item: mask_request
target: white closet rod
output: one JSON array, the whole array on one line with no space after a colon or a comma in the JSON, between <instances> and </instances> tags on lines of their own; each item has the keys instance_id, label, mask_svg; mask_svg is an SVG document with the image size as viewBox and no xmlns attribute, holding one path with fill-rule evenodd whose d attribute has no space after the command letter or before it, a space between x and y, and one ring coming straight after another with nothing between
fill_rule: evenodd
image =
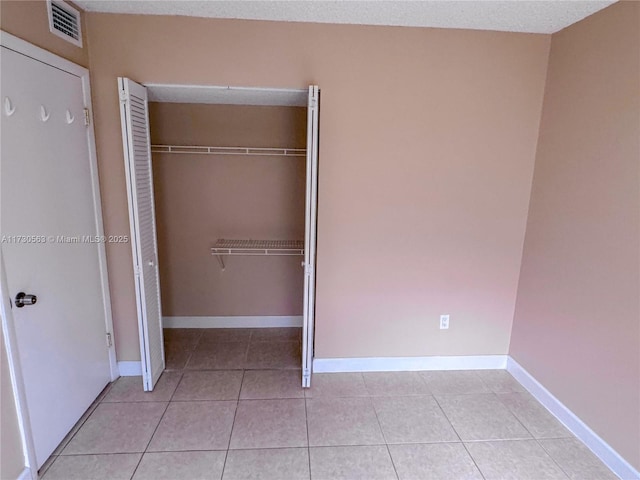
<instances>
[{"instance_id":1,"label":"white closet rod","mask_svg":"<svg viewBox=\"0 0 640 480\"><path fill-rule=\"evenodd\" d=\"M227 147L205 146L152 145L150 150L154 153L171 153L194 154L232 155L247 155L270 156L306 156L306 149L286 148L271 148L249 147Z\"/></svg>"}]
</instances>

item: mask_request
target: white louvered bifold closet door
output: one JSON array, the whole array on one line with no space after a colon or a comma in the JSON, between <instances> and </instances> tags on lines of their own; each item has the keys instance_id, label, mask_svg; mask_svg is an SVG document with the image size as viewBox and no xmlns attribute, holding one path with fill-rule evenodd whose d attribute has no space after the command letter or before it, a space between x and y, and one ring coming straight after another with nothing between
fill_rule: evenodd
<instances>
[{"instance_id":1,"label":"white louvered bifold closet door","mask_svg":"<svg viewBox=\"0 0 640 480\"><path fill-rule=\"evenodd\" d=\"M302 386L306 388L310 387L314 353L315 284L316 247L317 225L317 188L319 121L319 86L310 86L308 96L307 142L306 161L306 196L305 219L305 245L303 323L302 366Z\"/></svg>"},{"instance_id":2,"label":"white louvered bifold closet door","mask_svg":"<svg viewBox=\"0 0 640 480\"><path fill-rule=\"evenodd\" d=\"M125 163L131 231L131 236L140 340L142 370L144 390L151 391L165 368L162 322L155 215L149 129L147 91L145 87L126 78L118 78Z\"/></svg>"}]
</instances>

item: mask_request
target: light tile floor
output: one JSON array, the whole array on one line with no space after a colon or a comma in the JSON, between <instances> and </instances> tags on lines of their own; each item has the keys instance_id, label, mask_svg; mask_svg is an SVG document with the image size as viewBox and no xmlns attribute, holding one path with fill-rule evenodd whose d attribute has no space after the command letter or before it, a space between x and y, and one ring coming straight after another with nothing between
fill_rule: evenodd
<instances>
[{"instance_id":1,"label":"light tile floor","mask_svg":"<svg viewBox=\"0 0 640 480\"><path fill-rule=\"evenodd\" d=\"M143 393L140 377L122 377L106 388L41 470L44 480L193 480L197 479L236 480L262 479L269 480L366 480L551 479L604 480L617 478L505 371L472 371L315 374L309 391L300 387L300 329L224 330L173 329L165 331L167 368L153 392Z\"/></svg>"}]
</instances>

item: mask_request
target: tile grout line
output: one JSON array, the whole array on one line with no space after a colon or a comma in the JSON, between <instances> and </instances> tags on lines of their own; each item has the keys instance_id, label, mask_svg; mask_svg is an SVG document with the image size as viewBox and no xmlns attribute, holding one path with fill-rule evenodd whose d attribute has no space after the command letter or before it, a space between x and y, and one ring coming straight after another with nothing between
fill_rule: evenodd
<instances>
[{"instance_id":1,"label":"tile grout line","mask_svg":"<svg viewBox=\"0 0 640 480\"><path fill-rule=\"evenodd\" d=\"M431 388L428 382L425 377L420 373L423 373L419 371L417 372L416 372L426 388L429 394L435 397L435 394L433 393Z\"/></svg>"},{"instance_id":2,"label":"tile grout line","mask_svg":"<svg viewBox=\"0 0 640 480\"><path fill-rule=\"evenodd\" d=\"M86 414L93 406L93 409L89 415L82 421L82 416L79 421L71 430L75 429L75 431L71 437L69 438L64 447L60 451L57 457L61 456L68 446L78 433L84 425L95 412L102 403L108 394L112 387L117 381L111 382L105 387L94 401L85 412Z\"/></svg>"},{"instance_id":3,"label":"tile grout line","mask_svg":"<svg viewBox=\"0 0 640 480\"><path fill-rule=\"evenodd\" d=\"M161 453L172 453L195 452L222 452L226 450L222 449L207 449L205 450L195 449L191 449L183 450L161 450L145 452L121 452L99 453L87 453L66 455L65 457L72 457L95 456L102 456L125 455L132 455L146 453L152 454Z\"/></svg>"},{"instance_id":4,"label":"tile grout line","mask_svg":"<svg viewBox=\"0 0 640 480\"><path fill-rule=\"evenodd\" d=\"M171 395L170 396L166 406L154 430L147 443L147 445L142 453L138 462L130 478L132 480L136 473L153 439L169 407L174 396L177 391L179 386L183 379L184 375L184 371L180 372L180 377Z\"/></svg>"},{"instance_id":5,"label":"tile grout line","mask_svg":"<svg viewBox=\"0 0 640 480\"><path fill-rule=\"evenodd\" d=\"M307 449L308 457L309 475L309 479L312 480L311 465L311 454L310 450L311 446L310 447L309 428L308 414L307 407L307 399L305 394L303 391L303 399L305 407L305 418L307 438ZM304 391L304 386L303 389Z\"/></svg>"},{"instance_id":6,"label":"tile grout line","mask_svg":"<svg viewBox=\"0 0 640 480\"><path fill-rule=\"evenodd\" d=\"M204 329L199 329L200 331L196 341L195 344L194 348L193 348L189 350L187 359L185 363L183 371L184 369L185 371L189 362L190 362L193 355L199 346L204 336Z\"/></svg>"},{"instance_id":7,"label":"tile grout line","mask_svg":"<svg viewBox=\"0 0 640 480\"><path fill-rule=\"evenodd\" d=\"M167 411L170 404L170 399L166 405L164 410L153 432L150 437L144 450L141 454L140 458L130 478L132 480L136 473L142 460L147 452L148 448L160 425ZM170 398L175 394L175 390L174 392ZM176 389L177 391L177 384Z\"/></svg>"},{"instance_id":8,"label":"tile grout line","mask_svg":"<svg viewBox=\"0 0 640 480\"><path fill-rule=\"evenodd\" d=\"M186 354L186 358L181 368L177 368L167 369L166 364L165 365L165 371L185 370L187 365L189 362L193 353L197 348L203 335L204 329L198 329L198 335L195 339L193 343L193 347L179 349ZM167 345L173 343L173 342L164 338L164 331L168 329L163 328L163 340L165 356L165 360L166 362ZM176 343L180 343L179 341Z\"/></svg>"},{"instance_id":9,"label":"tile grout line","mask_svg":"<svg viewBox=\"0 0 640 480\"><path fill-rule=\"evenodd\" d=\"M144 452L140 454L140 457L134 469L129 478L129 480L132 480L134 477L144 456L145 455Z\"/></svg>"},{"instance_id":10,"label":"tile grout line","mask_svg":"<svg viewBox=\"0 0 640 480\"><path fill-rule=\"evenodd\" d=\"M460 441L460 442L475 466L477 470L480 474L482 478L486 480L486 478L484 474L477 463L475 459L472 455L464 441L462 439L460 435L442 407L435 395L432 395L436 404L446 419L456 435Z\"/></svg>"},{"instance_id":11,"label":"tile grout line","mask_svg":"<svg viewBox=\"0 0 640 480\"><path fill-rule=\"evenodd\" d=\"M148 449L150 444L158 429L180 384L182 381L189 362L193 353L197 347L204 332L200 331L193 348L185 349L186 359L182 367L183 368L168 370L172 372L179 372L180 378L166 405L165 409L148 442L130 478L132 480L136 473ZM163 339L164 343L165 355L166 353L166 345L167 341ZM166 364L163 374L167 371Z\"/></svg>"},{"instance_id":12,"label":"tile grout line","mask_svg":"<svg viewBox=\"0 0 640 480\"><path fill-rule=\"evenodd\" d=\"M223 448L203 449L190 448L185 450L157 450L146 452L122 452L100 453L86 453L66 455L63 457L99 456L102 455L128 455L144 453L172 453L195 452L224 452L229 449ZM384 447L387 443L381 442L382 443L356 444L350 444L344 443L329 445L315 445L310 448L320 448L353 447L366 447L377 446ZM455 440L449 441L411 442L393 443L388 445L392 446L432 445L465 443ZM230 449L236 451L263 450L302 449L308 448L303 446L282 446L266 447L247 447ZM508 442L518 442L531 441L531 439L518 439L516 440L493 440L475 441L465 442L468 443Z\"/></svg>"},{"instance_id":13,"label":"tile grout line","mask_svg":"<svg viewBox=\"0 0 640 480\"><path fill-rule=\"evenodd\" d=\"M253 332L251 331L249 336L249 340L247 343L246 348L244 353L244 357L242 362L243 374L243 380L244 378L244 371L246 368L248 364L249 355L249 351L251 346L251 339L253 335Z\"/></svg>"},{"instance_id":14,"label":"tile grout line","mask_svg":"<svg viewBox=\"0 0 640 480\"><path fill-rule=\"evenodd\" d=\"M186 352L186 359L184 363L183 368L180 370L187 370L189 364L194 353L196 349L195 348L187 351Z\"/></svg>"},{"instance_id":15,"label":"tile grout line","mask_svg":"<svg viewBox=\"0 0 640 480\"><path fill-rule=\"evenodd\" d=\"M472 461L476 467L477 470L480 474L483 479L487 479L486 478L484 474L477 463L475 459L467 447L468 446L464 443L466 442L460 442L467 453L467 454Z\"/></svg>"},{"instance_id":16,"label":"tile grout line","mask_svg":"<svg viewBox=\"0 0 640 480\"><path fill-rule=\"evenodd\" d=\"M492 392L484 393L468 394L466 395L491 395L495 397L502 406L506 408L507 412L521 425L529 437L519 438L502 438L467 440L471 443L476 442L503 441L530 440L534 440L536 439L517 416L502 402L496 393ZM452 396L463 396L464 394L452 394L448 395L437 395L443 397ZM433 395L434 399L440 404L437 399L436 395ZM449 419L449 421L455 430L455 428ZM444 409L440 406L443 412L444 414Z\"/></svg>"},{"instance_id":17,"label":"tile grout line","mask_svg":"<svg viewBox=\"0 0 640 480\"><path fill-rule=\"evenodd\" d=\"M373 399L370 394L367 398L368 398L371 403L381 434L388 454L397 479L399 480L399 475L392 455L390 450L388 440L387 442L386 436L382 427L375 404ZM363 375L363 381L365 384L365 389L367 388L365 383Z\"/></svg>"},{"instance_id":18,"label":"tile grout line","mask_svg":"<svg viewBox=\"0 0 640 480\"><path fill-rule=\"evenodd\" d=\"M422 371L417 371L418 375L426 386L429 393L431 395L435 398L436 395L443 396L473 395L482 394L486 394L495 393L491 388L482 378L475 370L463 370L463 371L472 373L474 377L478 379L483 386L487 388L487 392L471 392L467 393L463 392L455 393L438 393L433 391L428 381L422 373L428 373L433 371L431 370L424 370ZM434 372L446 372L449 370L437 370Z\"/></svg>"},{"instance_id":19,"label":"tile grout line","mask_svg":"<svg viewBox=\"0 0 640 480\"><path fill-rule=\"evenodd\" d=\"M568 474L565 471L551 455L546 450L530 430L523 422L500 397L498 393L523 393L518 391L506 392L496 392L481 376L474 372L476 377L489 389L491 394L497 399L499 403L505 407L509 413L524 429L530 436L530 438L504 439L495 439L477 440L469 441L469 443L499 442L514 441L529 441L534 440L553 461L560 469L563 474L569 478ZM476 465L481 474L484 478L484 475L475 461L465 442L462 443L465 449ZM437 397L435 401L439 403Z\"/></svg>"},{"instance_id":20,"label":"tile grout line","mask_svg":"<svg viewBox=\"0 0 640 480\"><path fill-rule=\"evenodd\" d=\"M168 401L169 403L173 402L173 398L174 398L184 378L184 377L187 372L183 371L180 373L180 377Z\"/></svg>"},{"instance_id":21,"label":"tile grout line","mask_svg":"<svg viewBox=\"0 0 640 480\"><path fill-rule=\"evenodd\" d=\"M537 441L536 442L542 449L553 461L558 467L565 476L569 479L571 478L570 475L551 454L537 438L533 440Z\"/></svg>"},{"instance_id":22,"label":"tile grout line","mask_svg":"<svg viewBox=\"0 0 640 480\"><path fill-rule=\"evenodd\" d=\"M508 405L505 404L495 392L491 392L497 400L509 413L524 429L530 436L531 437L530 439L536 440L535 436L531 433L531 432L524 424L516 414L510 409ZM506 440L510 440L508 439L503 439ZM522 440L526 440L528 439L524 439ZM511 439L514 440L516 439Z\"/></svg>"},{"instance_id":23,"label":"tile grout line","mask_svg":"<svg viewBox=\"0 0 640 480\"><path fill-rule=\"evenodd\" d=\"M235 426L235 422L239 407L240 395L244 381L245 370L243 368L242 373L242 378L238 392L238 396L236 400L236 406L234 411L234 415L227 445L227 448L225 452L225 456L222 469L220 480L224 477L225 470L228 457L230 449L230 445L233 433Z\"/></svg>"},{"instance_id":24,"label":"tile grout line","mask_svg":"<svg viewBox=\"0 0 640 480\"><path fill-rule=\"evenodd\" d=\"M512 410L510 406L503 401L500 397L500 395L511 394L516 393L514 394L529 393L527 392L494 392L494 394L497 398L500 403L505 406L512 416L516 418L516 419L531 436L531 438L537 441L541 439L553 439L572 438L576 438L571 432L566 429L570 436L548 437L536 437L532 431L527 427L517 414L517 413ZM535 404L539 404L539 403L534 397ZM550 414L551 413L547 410L545 408L545 412Z\"/></svg>"}]
</instances>

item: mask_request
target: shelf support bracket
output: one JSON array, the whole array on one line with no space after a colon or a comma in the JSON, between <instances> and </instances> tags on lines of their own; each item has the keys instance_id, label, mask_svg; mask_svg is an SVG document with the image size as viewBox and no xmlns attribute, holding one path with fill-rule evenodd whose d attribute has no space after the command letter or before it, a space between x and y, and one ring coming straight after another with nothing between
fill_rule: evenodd
<instances>
[{"instance_id":1,"label":"shelf support bracket","mask_svg":"<svg viewBox=\"0 0 640 480\"><path fill-rule=\"evenodd\" d=\"M222 271L225 271L225 265L221 255L216 255L216 257L218 261L220 264Z\"/></svg>"}]
</instances>

